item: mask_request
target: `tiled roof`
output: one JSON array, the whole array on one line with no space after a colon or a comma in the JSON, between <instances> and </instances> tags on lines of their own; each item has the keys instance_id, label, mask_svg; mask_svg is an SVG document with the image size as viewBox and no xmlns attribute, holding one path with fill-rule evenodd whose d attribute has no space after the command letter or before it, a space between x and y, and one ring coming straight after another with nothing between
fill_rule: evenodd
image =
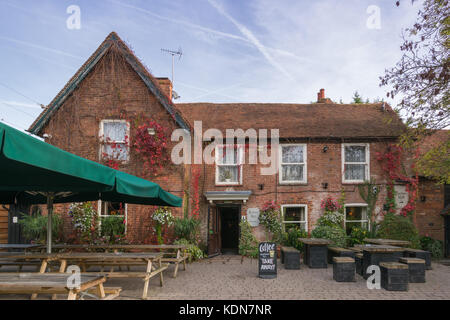
<instances>
[{"instance_id":1,"label":"tiled roof","mask_svg":"<svg viewBox=\"0 0 450 320\"><path fill-rule=\"evenodd\" d=\"M305 104L278 104L244 103L223 104L207 103L184 103L176 104L177 108L193 127L195 121L203 121L203 130L210 128L220 129L225 135L225 129L241 129L246 130L250 128L259 129L279 129L281 138L394 138L399 136L405 127L397 115L388 104L383 103L369 104L341 104L327 103Z\"/></svg>"},{"instance_id":2,"label":"tiled roof","mask_svg":"<svg viewBox=\"0 0 450 320\"><path fill-rule=\"evenodd\" d=\"M144 82L149 89L156 97L182 128L189 129L189 126L176 109L169 97L163 91L158 82L124 42L120 38L115 32L111 32L98 48L81 67L52 101L42 112L29 128L30 133L39 134L42 128L63 103L68 96L73 92L81 82L113 45L117 47L124 56L127 61Z\"/></svg>"}]
</instances>

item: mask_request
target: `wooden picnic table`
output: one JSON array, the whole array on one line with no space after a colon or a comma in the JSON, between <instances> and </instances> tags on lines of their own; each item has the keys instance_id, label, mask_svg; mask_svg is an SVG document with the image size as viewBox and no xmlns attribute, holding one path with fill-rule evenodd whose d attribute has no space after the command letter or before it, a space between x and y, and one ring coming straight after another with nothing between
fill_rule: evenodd
<instances>
[{"instance_id":1,"label":"wooden picnic table","mask_svg":"<svg viewBox=\"0 0 450 320\"><path fill-rule=\"evenodd\" d=\"M363 240L364 242L372 244L381 245L395 246L406 247L410 245L411 243L412 242L403 240L383 239L377 239L367 238Z\"/></svg>"},{"instance_id":2,"label":"wooden picnic table","mask_svg":"<svg viewBox=\"0 0 450 320\"><path fill-rule=\"evenodd\" d=\"M299 241L304 244L304 263L311 268L327 268L327 262L328 250L327 246L333 242L327 239L305 238L299 238Z\"/></svg>"},{"instance_id":3,"label":"wooden picnic table","mask_svg":"<svg viewBox=\"0 0 450 320\"><path fill-rule=\"evenodd\" d=\"M21 273L2 273L0 276L0 294L34 294L38 293L43 294L67 294L67 300L76 300L81 293L94 289L100 299L111 299L119 294L106 296L103 284L106 280L106 276L98 276L80 275L80 286L77 288L68 287L68 278L71 274L59 274Z\"/></svg>"},{"instance_id":4,"label":"wooden picnic table","mask_svg":"<svg viewBox=\"0 0 450 320\"><path fill-rule=\"evenodd\" d=\"M22 250L27 251L32 249L36 249L40 247L41 247L41 245L35 244L0 244L0 251L7 250Z\"/></svg>"},{"instance_id":5,"label":"wooden picnic table","mask_svg":"<svg viewBox=\"0 0 450 320\"><path fill-rule=\"evenodd\" d=\"M176 265L172 276L176 279L180 263L183 263L183 270L186 270L186 260L190 257L187 253L187 245L118 245L79 245L75 244L69 245L62 244L52 245L52 249L56 251L67 251L88 250L103 251L108 252L112 251L116 252L120 250L128 252L162 252L163 256L160 262L167 263L172 263ZM37 250L46 251L46 246L42 246L32 249Z\"/></svg>"},{"instance_id":6,"label":"wooden picnic table","mask_svg":"<svg viewBox=\"0 0 450 320\"><path fill-rule=\"evenodd\" d=\"M404 248L388 245L362 245L363 259L363 275L366 280L369 275L367 272L367 268L372 265L377 265L378 267L381 262L398 262L399 258L403 257Z\"/></svg>"},{"instance_id":7,"label":"wooden picnic table","mask_svg":"<svg viewBox=\"0 0 450 320\"><path fill-rule=\"evenodd\" d=\"M160 285L163 286L163 271L168 268L168 264L162 264L163 253L130 253L120 252L114 253L76 252L54 253L49 254L45 253L24 253L20 252L18 253L0 253L0 259L16 259L20 260L35 259L41 260L40 273L45 273L49 262L59 262L59 272L64 274L69 263L75 263L80 266L83 274L89 274L102 275L108 278L143 278L144 282L144 286L142 298L147 299L149 281L153 277L160 274ZM114 266L130 266L132 265L146 265L146 271L136 271L118 272L114 271ZM86 272L90 266L101 266L101 272ZM111 269L105 272L103 268L108 265ZM36 297L35 293L32 298Z\"/></svg>"}]
</instances>

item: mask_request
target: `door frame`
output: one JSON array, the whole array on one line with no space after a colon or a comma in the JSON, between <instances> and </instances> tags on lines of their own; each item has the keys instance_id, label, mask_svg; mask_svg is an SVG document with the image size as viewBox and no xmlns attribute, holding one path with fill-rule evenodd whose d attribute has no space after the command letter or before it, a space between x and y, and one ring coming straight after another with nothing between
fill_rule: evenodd
<instances>
[{"instance_id":1,"label":"door frame","mask_svg":"<svg viewBox=\"0 0 450 320\"><path fill-rule=\"evenodd\" d=\"M238 247L237 249L239 250L239 246L240 232L239 223L241 222L242 218L242 206L241 204L233 203L228 203L224 204L217 204L216 206L218 211L219 221L219 245L221 255L222 253L222 230L221 226L222 220L222 214L221 209L224 208L235 208L237 209L238 219Z\"/></svg>"},{"instance_id":2,"label":"door frame","mask_svg":"<svg viewBox=\"0 0 450 320\"><path fill-rule=\"evenodd\" d=\"M221 231L222 233L221 224L221 214L220 209L229 207L238 208L238 223L240 223L242 219L242 204L236 203L215 203L208 206L208 231L207 229L208 234L207 241L208 241L207 245L208 249L210 245L210 241L217 241L217 252L211 253L211 255L208 251L208 257L213 257L222 254L222 244ZM218 230L216 239L212 240L210 236L210 232L211 228ZM240 237L240 229L238 226L238 241ZM216 226L212 225L215 221L217 224ZM212 219L212 215L215 215L215 219Z\"/></svg>"}]
</instances>

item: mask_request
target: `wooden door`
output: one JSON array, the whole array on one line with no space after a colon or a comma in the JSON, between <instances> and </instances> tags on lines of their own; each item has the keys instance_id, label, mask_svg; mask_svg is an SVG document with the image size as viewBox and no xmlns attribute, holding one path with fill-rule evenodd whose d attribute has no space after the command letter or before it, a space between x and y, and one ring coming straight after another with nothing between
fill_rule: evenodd
<instances>
[{"instance_id":1,"label":"wooden door","mask_svg":"<svg viewBox=\"0 0 450 320\"><path fill-rule=\"evenodd\" d=\"M8 210L6 209L1 205L0 206L0 244L7 244L8 242Z\"/></svg>"},{"instance_id":2,"label":"wooden door","mask_svg":"<svg viewBox=\"0 0 450 320\"><path fill-rule=\"evenodd\" d=\"M220 216L218 208L215 206L209 206L208 211L208 256L212 256L220 254L220 245L221 241L220 236Z\"/></svg>"}]
</instances>

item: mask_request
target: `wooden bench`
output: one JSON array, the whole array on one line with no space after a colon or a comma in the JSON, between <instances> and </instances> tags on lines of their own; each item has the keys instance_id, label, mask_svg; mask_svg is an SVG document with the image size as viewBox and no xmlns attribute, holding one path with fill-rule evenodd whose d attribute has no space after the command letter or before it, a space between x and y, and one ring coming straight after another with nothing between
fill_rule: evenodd
<instances>
[{"instance_id":1,"label":"wooden bench","mask_svg":"<svg viewBox=\"0 0 450 320\"><path fill-rule=\"evenodd\" d=\"M426 270L430 270L432 269L431 260L431 252L418 249L406 248L404 250L404 257L418 258L421 259L425 260L425 264Z\"/></svg>"},{"instance_id":2,"label":"wooden bench","mask_svg":"<svg viewBox=\"0 0 450 320\"><path fill-rule=\"evenodd\" d=\"M344 248L333 246L328 246L328 262L329 264L333 264L333 258L336 257L349 257L354 259L355 257L355 252L352 250Z\"/></svg>"},{"instance_id":3,"label":"wooden bench","mask_svg":"<svg viewBox=\"0 0 450 320\"><path fill-rule=\"evenodd\" d=\"M77 250L85 251L89 250L93 250L107 252L119 252L117 251L134 253L145 252L156 252L164 254L160 262L174 264L175 266L173 277L176 278L181 262L183 265L183 270L186 270L186 263L190 256L187 252L187 246L183 245L54 245L53 248L56 251L60 251L71 252ZM33 250L46 250L45 245L44 247L36 248ZM121 265L118 265L120 270Z\"/></svg>"},{"instance_id":4,"label":"wooden bench","mask_svg":"<svg viewBox=\"0 0 450 320\"><path fill-rule=\"evenodd\" d=\"M333 279L338 282L352 282L356 281L355 276L355 261L353 258L349 257L333 257Z\"/></svg>"},{"instance_id":5,"label":"wooden bench","mask_svg":"<svg viewBox=\"0 0 450 320\"><path fill-rule=\"evenodd\" d=\"M13 266L18 267L18 272L21 272L24 266L32 266L36 268L36 271L40 271L39 270L41 263L39 260L33 261L26 261L10 259L0 259L0 268L9 266Z\"/></svg>"},{"instance_id":6,"label":"wooden bench","mask_svg":"<svg viewBox=\"0 0 450 320\"><path fill-rule=\"evenodd\" d=\"M381 287L389 291L408 291L409 275L408 266L402 263L394 262L382 262L379 264L381 272Z\"/></svg>"},{"instance_id":7,"label":"wooden bench","mask_svg":"<svg viewBox=\"0 0 450 320\"><path fill-rule=\"evenodd\" d=\"M417 258L413 258L403 257L405 258L400 258L400 263L404 263L408 266L409 274L409 282L412 283L424 283L426 282L425 275L425 260Z\"/></svg>"},{"instance_id":8,"label":"wooden bench","mask_svg":"<svg viewBox=\"0 0 450 320\"><path fill-rule=\"evenodd\" d=\"M292 247L289 247L281 246L281 262L285 265L285 269L300 269L300 251Z\"/></svg>"},{"instance_id":9,"label":"wooden bench","mask_svg":"<svg viewBox=\"0 0 450 320\"><path fill-rule=\"evenodd\" d=\"M75 300L84 292L94 292L98 298L107 300L112 299L117 296L120 291L117 287L113 289L102 287L106 279L104 276L96 276L80 275L80 286L77 288L73 288L69 287L67 281L70 274L52 273L43 274L39 273L0 273L0 294L51 294L54 296L57 294L62 294L67 295L67 300ZM106 295L107 292L114 292L114 295Z\"/></svg>"}]
</instances>

